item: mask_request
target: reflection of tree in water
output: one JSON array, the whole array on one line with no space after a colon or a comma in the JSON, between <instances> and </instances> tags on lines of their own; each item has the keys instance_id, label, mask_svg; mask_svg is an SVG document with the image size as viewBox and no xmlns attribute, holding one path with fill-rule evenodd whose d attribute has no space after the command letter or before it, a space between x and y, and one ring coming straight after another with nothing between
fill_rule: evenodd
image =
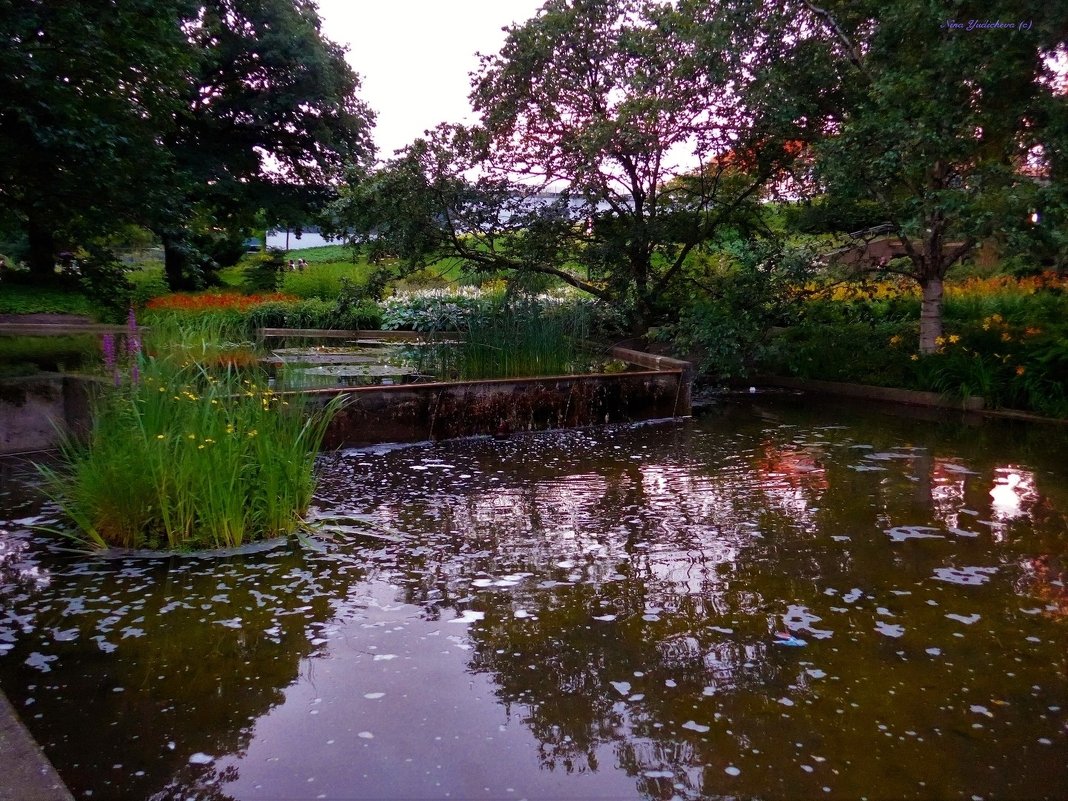
<instances>
[{"instance_id":1,"label":"reflection of tree in water","mask_svg":"<svg viewBox=\"0 0 1068 801\"><path fill-rule=\"evenodd\" d=\"M934 541L915 548L893 545L883 531L893 525L941 520L961 504L976 504L974 484L959 479L935 445L915 446L911 425L864 440L865 432L766 424L722 438L706 432L628 432L625 436L568 434L558 438L440 446L422 455L374 464L373 488L349 500L356 508L411 539L378 555L379 563L404 590L403 598L444 616L473 607L486 616L470 629L472 670L492 676L499 699L536 737L545 769L578 773L598 771L610 761L634 776L640 791L648 797L701 796L724 787L724 771L733 758L746 757L744 786L776 795L799 795L779 766L796 762L795 744L803 742L815 753L861 755L887 749L871 718L928 720L931 695L886 692L873 682L844 687L819 678L882 675L889 663L908 686L924 689L933 682L922 647L950 637L944 610L898 589L928 580L955 542ZM876 604L886 604L931 642L897 641L874 632ZM840 702L846 726L825 718L810 726L804 704ZM785 628L811 639L807 652L774 646L773 631ZM894 745L902 761L921 761L926 744ZM803 660L819 653L820 669L810 679ZM961 693L959 679L948 674L943 694ZM456 481L431 468L434 460L449 464ZM816 647L816 625L835 638ZM960 465L982 472L986 467L960 456Z\"/></svg>"},{"instance_id":2,"label":"reflection of tree in water","mask_svg":"<svg viewBox=\"0 0 1068 801\"><path fill-rule=\"evenodd\" d=\"M314 655L316 630L339 615L338 602L361 573L318 570L314 557L277 549L273 553L221 559L123 560L41 558L40 565L51 577L47 589L10 596L11 585L0 576L4 604L22 613L36 632L19 637L16 650L0 663L4 687L17 705L33 712L25 720L77 798L91 790L95 797L187 798L193 786L200 797L224 797L211 785L222 779L211 765L190 763L190 756L239 753L248 746L255 721L283 699L283 691L297 678L301 661ZM40 674L24 661L36 653L51 659Z\"/></svg>"},{"instance_id":3,"label":"reflection of tree in water","mask_svg":"<svg viewBox=\"0 0 1068 801\"><path fill-rule=\"evenodd\" d=\"M767 651L767 629L759 634L763 642L723 634L708 625L708 611L699 597L674 598L670 587L645 584L645 604L636 609L629 606L621 583L600 585L580 584L513 597L497 594L485 598L486 619L470 633L475 649L470 664L472 670L493 675L500 701L529 728L538 741L542 767L575 772L597 771L601 747L610 745L619 766L638 779L641 793L657 798L683 792L690 797L701 797L705 765L717 761L714 735L684 728L686 721L716 721L723 697L781 683L779 663ZM647 614L651 601L673 607L671 614ZM607 609L619 615L615 622L600 622ZM515 618L514 607L522 607L531 617Z\"/></svg>"}]
</instances>

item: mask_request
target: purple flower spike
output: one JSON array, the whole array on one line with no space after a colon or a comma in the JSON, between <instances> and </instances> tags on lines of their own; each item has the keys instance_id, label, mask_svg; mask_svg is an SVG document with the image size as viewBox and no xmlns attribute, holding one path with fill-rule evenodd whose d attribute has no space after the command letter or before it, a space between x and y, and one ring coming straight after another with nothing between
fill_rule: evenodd
<instances>
[{"instance_id":1,"label":"purple flower spike","mask_svg":"<svg viewBox=\"0 0 1068 801\"><path fill-rule=\"evenodd\" d=\"M139 371L137 363L132 363L130 370L130 375L131 385L137 386L139 382Z\"/></svg>"},{"instance_id":2,"label":"purple flower spike","mask_svg":"<svg viewBox=\"0 0 1068 801\"><path fill-rule=\"evenodd\" d=\"M116 345L114 335L110 334L103 334L102 341L102 348L105 368L109 370L114 370L117 364L116 353Z\"/></svg>"},{"instance_id":3,"label":"purple flower spike","mask_svg":"<svg viewBox=\"0 0 1068 801\"><path fill-rule=\"evenodd\" d=\"M130 307L127 321L129 329L132 335L135 335L138 329L135 310L133 307Z\"/></svg>"},{"instance_id":4,"label":"purple flower spike","mask_svg":"<svg viewBox=\"0 0 1068 801\"><path fill-rule=\"evenodd\" d=\"M117 368L113 370L113 381L116 388L121 386L121 376L120 372Z\"/></svg>"}]
</instances>

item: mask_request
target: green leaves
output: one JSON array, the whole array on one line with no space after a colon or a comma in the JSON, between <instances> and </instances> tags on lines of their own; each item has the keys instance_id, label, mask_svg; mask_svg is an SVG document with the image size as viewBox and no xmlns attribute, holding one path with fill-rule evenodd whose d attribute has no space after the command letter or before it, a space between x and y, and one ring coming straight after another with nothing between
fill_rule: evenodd
<instances>
[{"instance_id":1,"label":"green leaves","mask_svg":"<svg viewBox=\"0 0 1068 801\"><path fill-rule=\"evenodd\" d=\"M50 275L56 250L72 248L130 221L150 227L166 239L169 275L175 281L190 277L219 254L184 235L184 229L199 225L202 240L221 229L240 234L260 208L287 217L318 199L314 194L278 190L281 183L325 184L340 177L346 162L367 162L373 155L370 132L374 114L358 97L359 79L345 63L343 49L321 36L315 6L305 0L135 0L58 3L41 0L0 0L0 19L6 40L0 59L0 153L19 156L0 159L0 219L11 220L31 237L31 264L40 274Z\"/></svg>"}]
</instances>

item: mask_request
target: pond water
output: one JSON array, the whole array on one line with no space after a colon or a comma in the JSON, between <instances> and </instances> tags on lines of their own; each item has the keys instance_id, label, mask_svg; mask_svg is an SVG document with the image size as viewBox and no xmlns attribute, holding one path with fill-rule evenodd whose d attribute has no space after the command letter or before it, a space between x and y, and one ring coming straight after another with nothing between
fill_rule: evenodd
<instances>
[{"instance_id":1,"label":"pond water","mask_svg":"<svg viewBox=\"0 0 1068 801\"><path fill-rule=\"evenodd\" d=\"M588 348L576 348L570 361L562 366L551 364L548 371L542 369L546 364L525 364L536 369L524 370L512 364L512 370L501 360L510 350L495 348L476 363L463 357L463 343L453 339L401 342L378 340L340 341L290 337L262 349L264 361L275 376L284 368L286 386L311 388L320 387L405 384L455 380L554 374L615 373L639 368Z\"/></svg>"},{"instance_id":2,"label":"pond water","mask_svg":"<svg viewBox=\"0 0 1068 801\"><path fill-rule=\"evenodd\" d=\"M756 397L687 421L324 454L315 512L323 527L315 545L216 558L87 558L57 550L27 528L52 514L22 488L23 466L7 461L0 471L0 683L77 798L399 798L1068 798L1068 589L1068 474L1063 430L895 417L849 407Z\"/></svg>"}]
</instances>

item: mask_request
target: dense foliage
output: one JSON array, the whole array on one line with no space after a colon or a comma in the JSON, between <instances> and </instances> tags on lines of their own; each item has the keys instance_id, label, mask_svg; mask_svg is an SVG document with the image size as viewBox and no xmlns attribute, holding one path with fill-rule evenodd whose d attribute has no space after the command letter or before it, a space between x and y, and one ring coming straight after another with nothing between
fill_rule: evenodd
<instances>
[{"instance_id":1,"label":"dense foliage","mask_svg":"<svg viewBox=\"0 0 1068 801\"><path fill-rule=\"evenodd\" d=\"M1030 410L1051 416L1068 417L1068 285L1063 276L1051 273L1027 279L966 279L949 289L945 303L945 332L936 341L934 351L924 354L915 349L920 294L909 285L878 283L860 289L843 287L815 294L799 308L794 323L771 339L755 367L773 373L825 380L843 381L935 391L959 398L975 395L983 397L990 406Z\"/></svg>"},{"instance_id":2,"label":"dense foliage","mask_svg":"<svg viewBox=\"0 0 1068 801\"><path fill-rule=\"evenodd\" d=\"M151 229L164 241L168 281L174 288L202 283L206 271L236 261L258 210L274 217L291 216L323 198L323 187L342 172L344 163L365 161L372 153L369 133L374 114L357 98L359 80L346 63L341 48L322 37L315 5L307 0L184 0L65 3L3 0L0 11L5 47L0 48L0 199L0 233L27 240L27 261L38 276L51 277L57 255L134 222Z\"/></svg>"},{"instance_id":3,"label":"dense foliage","mask_svg":"<svg viewBox=\"0 0 1068 801\"><path fill-rule=\"evenodd\" d=\"M334 208L335 228L364 236L371 247L412 267L449 255L468 269L544 274L629 310L635 323L647 323L670 309L669 291L685 274L690 255L721 238L759 227L756 201L772 179L782 175L798 155L797 141L814 136L821 120L815 115L761 114L774 103L764 88L771 75L794 68L754 45L739 5L720 1L700 13L688 6L626 0L549 0L531 21L509 28L501 53L485 57L472 80L471 103L481 119L477 127L442 125L372 176L355 172Z\"/></svg>"}]
</instances>

